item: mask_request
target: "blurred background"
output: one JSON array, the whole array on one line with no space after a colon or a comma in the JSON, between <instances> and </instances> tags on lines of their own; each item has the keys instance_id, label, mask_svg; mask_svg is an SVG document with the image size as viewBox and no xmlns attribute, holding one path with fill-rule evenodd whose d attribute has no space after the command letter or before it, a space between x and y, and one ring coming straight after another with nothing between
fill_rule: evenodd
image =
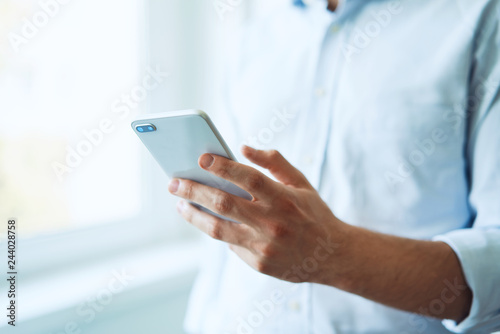
<instances>
[{"instance_id":1,"label":"blurred background","mask_svg":"<svg viewBox=\"0 0 500 334\"><path fill-rule=\"evenodd\" d=\"M0 0L0 259L1 278L7 273L7 220L14 217L17 222L17 319L15 328L8 326L5 315L1 314L0 333L182 333L182 322L191 286L197 271L200 234L181 220L175 211L175 199L166 192L168 181L131 130L129 122L143 113L193 108L203 109L217 118L214 97L217 93L219 78L224 72L223 54L230 46L230 35L248 22L272 10L283 1L187 0ZM2 279L0 285L1 306L8 304L6 279Z\"/></svg>"}]
</instances>

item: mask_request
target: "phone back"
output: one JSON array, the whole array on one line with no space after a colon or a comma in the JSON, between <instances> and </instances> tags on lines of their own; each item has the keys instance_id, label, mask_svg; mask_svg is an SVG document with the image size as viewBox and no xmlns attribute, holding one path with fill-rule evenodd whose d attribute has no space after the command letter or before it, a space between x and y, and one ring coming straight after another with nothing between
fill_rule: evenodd
<instances>
[{"instance_id":1,"label":"phone back","mask_svg":"<svg viewBox=\"0 0 500 334\"><path fill-rule=\"evenodd\" d=\"M205 153L210 153L236 160L208 116L204 112L195 110L185 111L153 114L131 122L133 129L164 171L171 178L179 178L188 179L223 190L234 195L248 199L253 199L250 194L228 181L218 177L202 169L198 164L199 157ZM153 126L155 130L147 132L138 132L137 127L142 125Z\"/></svg>"}]
</instances>

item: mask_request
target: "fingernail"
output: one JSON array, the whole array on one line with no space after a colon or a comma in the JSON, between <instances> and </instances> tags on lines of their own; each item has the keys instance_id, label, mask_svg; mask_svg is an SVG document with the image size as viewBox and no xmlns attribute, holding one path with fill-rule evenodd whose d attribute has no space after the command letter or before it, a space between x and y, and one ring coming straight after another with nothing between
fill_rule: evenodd
<instances>
[{"instance_id":1,"label":"fingernail","mask_svg":"<svg viewBox=\"0 0 500 334\"><path fill-rule=\"evenodd\" d=\"M171 193L173 193L177 192L178 188L179 188L180 182L178 179L172 179L170 183L168 188Z\"/></svg>"},{"instance_id":2,"label":"fingernail","mask_svg":"<svg viewBox=\"0 0 500 334\"><path fill-rule=\"evenodd\" d=\"M207 168L211 167L214 161L214 157L213 156L209 154L206 154L202 156L200 160L200 164L202 168Z\"/></svg>"}]
</instances>

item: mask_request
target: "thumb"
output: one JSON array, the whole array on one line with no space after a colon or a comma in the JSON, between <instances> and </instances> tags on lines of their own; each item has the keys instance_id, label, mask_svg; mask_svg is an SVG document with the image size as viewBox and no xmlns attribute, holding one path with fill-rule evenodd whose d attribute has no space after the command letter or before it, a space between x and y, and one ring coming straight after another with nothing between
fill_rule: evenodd
<instances>
[{"instance_id":1,"label":"thumb","mask_svg":"<svg viewBox=\"0 0 500 334\"><path fill-rule=\"evenodd\" d=\"M269 170L274 177L283 184L300 188L313 188L303 174L291 164L276 150L258 150L245 145L243 145L241 151L246 158L252 162L264 168Z\"/></svg>"}]
</instances>

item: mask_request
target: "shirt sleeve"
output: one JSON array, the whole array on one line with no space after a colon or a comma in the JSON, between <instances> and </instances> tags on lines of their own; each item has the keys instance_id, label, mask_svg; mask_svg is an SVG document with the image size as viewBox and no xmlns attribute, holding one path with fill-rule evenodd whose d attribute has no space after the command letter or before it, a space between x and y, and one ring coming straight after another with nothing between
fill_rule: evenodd
<instances>
[{"instance_id":1,"label":"shirt sleeve","mask_svg":"<svg viewBox=\"0 0 500 334\"><path fill-rule=\"evenodd\" d=\"M469 108L463 120L467 125L468 131L465 152L467 158L470 181L469 203L473 219L471 227L436 236L434 240L443 241L450 245L459 258L466 280L473 294L473 299L469 315L460 323L450 320L444 320L443 324L451 331L457 333L489 333L500 329L500 91L499 87L500 73L500 34L498 20L499 8L498 1L492 1L485 11L483 23L476 31L475 47L472 59L468 102Z\"/></svg>"}]
</instances>

